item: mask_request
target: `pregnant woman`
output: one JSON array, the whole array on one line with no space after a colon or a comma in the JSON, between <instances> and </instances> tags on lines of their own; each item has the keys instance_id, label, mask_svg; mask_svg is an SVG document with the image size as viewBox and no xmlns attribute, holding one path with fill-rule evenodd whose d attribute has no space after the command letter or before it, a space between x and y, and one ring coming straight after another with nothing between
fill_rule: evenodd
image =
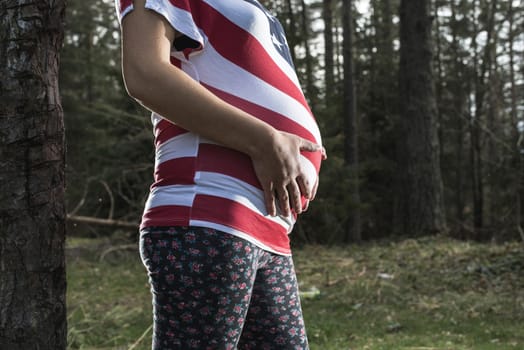
<instances>
[{"instance_id":1,"label":"pregnant woman","mask_svg":"<svg viewBox=\"0 0 524 350\"><path fill-rule=\"evenodd\" d=\"M122 66L127 92L151 112L156 148L154 181L145 207L140 229L140 251L151 285L154 318L153 349L308 349L308 346L288 236L298 216L306 209L316 192L320 162L325 156L318 127L301 90L281 25L257 0L116 0L116 7L122 30Z\"/></svg>"}]
</instances>

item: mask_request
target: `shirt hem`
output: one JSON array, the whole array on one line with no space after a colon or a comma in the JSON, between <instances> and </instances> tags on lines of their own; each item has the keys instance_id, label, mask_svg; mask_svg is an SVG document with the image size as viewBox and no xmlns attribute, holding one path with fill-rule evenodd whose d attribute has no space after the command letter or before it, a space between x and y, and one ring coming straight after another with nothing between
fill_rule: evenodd
<instances>
[{"instance_id":1,"label":"shirt hem","mask_svg":"<svg viewBox=\"0 0 524 350\"><path fill-rule=\"evenodd\" d=\"M245 240L264 250L277 255L286 256L292 256L291 249L289 248L277 247L273 247L255 238L247 233L238 230L233 227L200 220L174 219L170 219L170 220L154 221L153 220L143 221L140 226L140 231L148 227L177 226L181 226L185 227L190 226L208 228L213 229L230 234Z\"/></svg>"}]
</instances>

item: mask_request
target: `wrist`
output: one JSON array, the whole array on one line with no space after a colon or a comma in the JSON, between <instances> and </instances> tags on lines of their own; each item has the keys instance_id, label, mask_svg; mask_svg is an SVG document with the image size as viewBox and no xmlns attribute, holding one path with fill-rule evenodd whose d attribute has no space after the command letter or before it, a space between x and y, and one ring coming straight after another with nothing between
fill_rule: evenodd
<instances>
[{"instance_id":1,"label":"wrist","mask_svg":"<svg viewBox=\"0 0 524 350\"><path fill-rule=\"evenodd\" d=\"M268 150L272 148L273 143L277 137L278 130L269 125L264 123L263 127L257 129L252 135L248 137L246 144L246 153L253 159L259 158L269 151Z\"/></svg>"}]
</instances>

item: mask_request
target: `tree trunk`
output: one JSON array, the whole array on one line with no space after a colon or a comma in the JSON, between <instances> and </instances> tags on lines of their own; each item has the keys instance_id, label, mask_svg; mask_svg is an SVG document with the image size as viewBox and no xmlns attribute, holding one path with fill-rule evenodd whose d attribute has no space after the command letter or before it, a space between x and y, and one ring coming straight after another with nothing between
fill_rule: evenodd
<instances>
[{"instance_id":1,"label":"tree trunk","mask_svg":"<svg viewBox=\"0 0 524 350\"><path fill-rule=\"evenodd\" d=\"M296 64L296 47L298 41L296 37L296 29L297 27L295 21L295 15L293 9L292 0L286 0L286 6L288 21L284 22L286 25L286 35L291 56L294 64Z\"/></svg>"},{"instance_id":2,"label":"tree trunk","mask_svg":"<svg viewBox=\"0 0 524 350\"><path fill-rule=\"evenodd\" d=\"M438 130L437 131L439 141L439 145L440 163L442 163L442 157L444 153L444 138L442 124L443 124L442 115L443 115L442 110L443 106L442 102L443 98L443 85L444 79L442 59L441 49L442 47L440 36L441 30L439 17L438 13L440 4L436 0L433 5L434 5L435 36L436 40L435 44L436 50L435 56L436 68L436 100L437 126Z\"/></svg>"},{"instance_id":3,"label":"tree trunk","mask_svg":"<svg viewBox=\"0 0 524 350\"><path fill-rule=\"evenodd\" d=\"M486 32L487 36L481 64L479 69L478 63L479 59L478 54L476 37L478 34L478 19L475 19L472 45L474 53L474 70L477 75L475 83L475 108L470 125L471 141L471 152L470 156L471 160L473 187L473 202L474 226L478 237L480 237L482 228L484 227L485 192L484 181L483 146L481 128L481 122L485 107L485 95L488 89L486 77L492 66L492 43L495 21L495 13L497 6L497 0L492 0L488 16L488 22L486 25ZM475 0L474 9L479 5Z\"/></svg>"},{"instance_id":4,"label":"tree trunk","mask_svg":"<svg viewBox=\"0 0 524 350\"><path fill-rule=\"evenodd\" d=\"M429 0L402 0L400 8L400 66L399 79L401 122L401 129L404 134L400 142L401 146L400 161L400 173L399 213L401 217L395 220L401 225L402 233L412 236L430 234L446 230L443 200L443 193L440 166L436 113L435 96L431 63L432 58L431 41L431 19L429 15Z\"/></svg>"},{"instance_id":5,"label":"tree trunk","mask_svg":"<svg viewBox=\"0 0 524 350\"><path fill-rule=\"evenodd\" d=\"M391 7L392 7L390 0L380 0L380 5L382 21L380 25L381 31L381 41L380 50L382 53L382 58L390 68L389 70L385 70L385 66L381 64L381 77L385 77L382 83L386 85L386 88L384 96L384 111L386 116L390 117L397 112L393 106L395 98L392 93L396 90L395 84L396 78L396 74L395 69L390 69L396 65L394 57L395 55L393 45L394 40L393 33L393 19Z\"/></svg>"},{"instance_id":6,"label":"tree trunk","mask_svg":"<svg viewBox=\"0 0 524 350\"><path fill-rule=\"evenodd\" d=\"M313 58L311 54L309 43L310 36L309 29L309 23L308 8L304 0L300 0L301 6L301 33L303 41L303 45L305 54L304 60L305 64L306 76L306 94L309 100L309 103L314 114L317 109L317 98L316 89L314 85L313 66Z\"/></svg>"},{"instance_id":7,"label":"tree trunk","mask_svg":"<svg viewBox=\"0 0 524 350\"><path fill-rule=\"evenodd\" d=\"M370 59L370 71L373 88L370 92L370 97L373 97L372 102L374 108L377 112L374 120L380 116L382 125L387 125L389 119L393 118L395 112L393 107L396 90L394 85L397 76L393 68L396 64L395 59L395 54L393 48L393 35L391 11L391 5L390 0L374 0L369 3L373 13L371 25L375 28L376 33L373 40L368 39L369 43L368 47Z\"/></svg>"},{"instance_id":8,"label":"tree trunk","mask_svg":"<svg viewBox=\"0 0 524 350\"><path fill-rule=\"evenodd\" d=\"M465 181L463 168L464 158L464 138L465 128L464 124L465 108L465 103L467 100L467 94L464 82L464 69L463 64L459 55L458 24L455 2L451 1L451 24L452 40L451 44L453 55L453 61L452 70L453 78L450 87L451 93L453 97L453 101L452 116L456 130L455 145L455 178L453 191L454 207L454 217L461 226L464 222L464 197L463 189Z\"/></svg>"},{"instance_id":9,"label":"tree trunk","mask_svg":"<svg viewBox=\"0 0 524 350\"><path fill-rule=\"evenodd\" d=\"M494 138L497 134L498 124L501 122L498 116L500 113L500 96L503 95L501 87L500 74L496 58L496 49L498 42L498 38L495 18L497 10L498 0L492 0L490 18L487 30L490 39L486 48L486 58L488 58L487 79L487 87L486 91L488 95L486 99L489 107L486 112L486 126L489 131L486 140L486 151L487 167L484 175L486 179L484 187L485 201L484 200L485 220L484 224L487 226L493 226L495 218L493 211L498 193L493 189L497 187L496 180L496 170L498 161L497 156L497 151Z\"/></svg>"},{"instance_id":10,"label":"tree trunk","mask_svg":"<svg viewBox=\"0 0 524 350\"><path fill-rule=\"evenodd\" d=\"M345 162L349 171L351 207L349 208L348 223L346 229L346 241L358 242L362 240L361 230L360 209L359 176L358 141L358 128L357 117L356 96L354 82L353 55L353 43L352 0L343 0L343 35L344 79L344 132L345 130L344 148Z\"/></svg>"},{"instance_id":11,"label":"tree trunk","mask_svg":"<svg viewBox=\"0 0 524 350\"><path fill-rule=\"evenodd\" d=\"M334 26L335 36L334 42L335 60L335 73L336 81L340 83L343 82L343 76L342 67L343 63L341 61L342 54L343 48L342 49L343 44L340 39L343 35L343 32L341 36L341 30L340 16L335 16L334 20L335 24ZM338 3L335 3L335 7L338 8Z\"/></svg>"},{"instance_id":12,"label":"tree trunk","mask_svg":"<svg viewBox=\"0 0 524 350\"><path fill-rule=\"evenodd\" d=\"M327 106L334 101L333 100L335 90L334 67L334 51L333 44L334 46L333 35L333 0L323 0L323 10L322 14L324 22L324 45L325 49L324 56L325 85L325 105Z\"/></svg>"},{"instance_id":13,"label":"tree trunk","mask_svg":"<svg viewBox=\"0 0 524 350\"><path fill-rule=\"evenodd\" d=\"M512 135L512 144L514 148L513 163L514 167L513 171L515 175L514 179L515 193L515 214L514 219L516 230L524 237L523 217L524 215L524 189L523 166L523 156L521 153L522 146L523 146L518 125L519 121L518 115L517 98L517 84L515 76L515 52L514 47L516 34L516 30L514 25L515 19L515 13L511 0L508 8L509 32L508 38L509 54L510 74L511 94L511 113Z\"/></svg>"},{"instance_id":14,"label":"tree trunk","mask_svg":"<svg viewBox=\"0 0 524 350\"><path fill-rule=\"evenodd\" d=\"M0 349L12 350L45 349L53 350L66 349L66 309L65 290L66 286L64 250L65 234L64 184L64 135L63 118L58 91L58 71L59 51L63 37L63 21L65 5L64 0L16 1L0 2L0 122Z\"/></svg>"}]
</instances>

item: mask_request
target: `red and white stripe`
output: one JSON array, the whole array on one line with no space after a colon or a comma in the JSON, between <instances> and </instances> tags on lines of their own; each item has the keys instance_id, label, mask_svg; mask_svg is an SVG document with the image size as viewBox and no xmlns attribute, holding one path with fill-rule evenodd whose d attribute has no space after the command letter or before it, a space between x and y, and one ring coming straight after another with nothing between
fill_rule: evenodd
<instances>
[{"instance_id":1,"label":"red and white stripe","mask_svg":"<svg viewBox=\"0 0 524 350\"><path fill-rule=\"evenodd\" d=\"M269 21L263 10L244 0L146 0L146 7L162 15L177 30L200 43L200 48L187 52L172 52L172 63L181 69L221 99L268 123L280 130L292 133L314 142L321 144L320 133L302 91L293 67L277 51L269 34ZM228 232L248 240L265 249L281 254L290 254L288 235L295 221L295 215L270 217L265 209L263 191L254 171L251 160L247 155L216 144L182 128L153 113L152 118L156 149L155 178L144 212L142 226L189 225L209 227ZM321 159L320 153L302 153L301 161L311 184L316 181ZM115 0L120 21L132 8L132 0Z\"/></svg>"}]
</instances>

